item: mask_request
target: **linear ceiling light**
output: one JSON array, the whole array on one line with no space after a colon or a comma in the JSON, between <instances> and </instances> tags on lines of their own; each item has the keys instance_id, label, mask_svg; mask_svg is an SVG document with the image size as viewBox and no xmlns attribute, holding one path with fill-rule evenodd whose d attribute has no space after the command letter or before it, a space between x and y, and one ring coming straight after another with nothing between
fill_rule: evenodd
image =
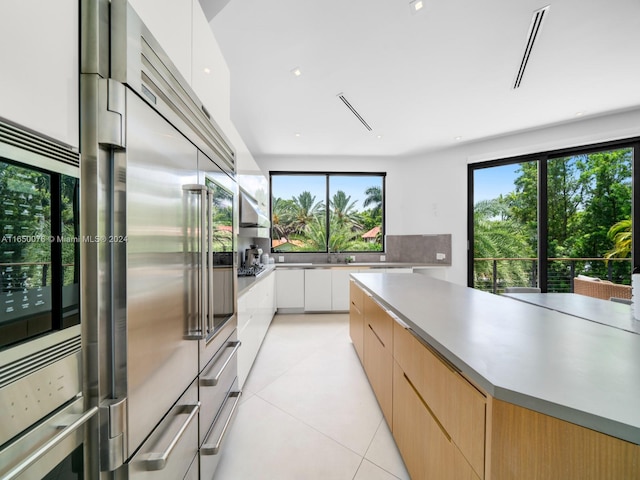
<instances>
[{"instance_id":1,"label":"linear ceiling light","mask_svg":"<svg viewBox=\"0 0 640 480\"><path fill-rule=\"evenodd\" d=\"M343 93L339 93L337 96L347 107L357 118L365 127L368 131L372 131L372 129L369 125L363 118L355 109L345 97Z\"/></svg>"},{"instance_id":2,"label":"linear ceiling light","mask_svg":"<svg viewBox=\"0 0 640 480\"><path fill-rule=\"evenodd\" d=\"M533 46L539 35L544 21L550 8L550 4L533 12L533 14L528 33L525 48L521 62L513 85L513 89L519 88L527 65L530 57Z\"/></svg>"}]
</instances>

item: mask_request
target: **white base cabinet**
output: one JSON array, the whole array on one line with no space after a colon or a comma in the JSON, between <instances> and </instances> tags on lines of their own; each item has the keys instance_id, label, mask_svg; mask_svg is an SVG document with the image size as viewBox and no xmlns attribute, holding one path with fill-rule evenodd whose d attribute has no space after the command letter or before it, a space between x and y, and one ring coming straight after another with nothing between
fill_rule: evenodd
<instances>
[{"instance_id":1,"label":"white base cabinet","mask_svg":"<svg viewBox=\"0 0 640 480\"><path fill-rule=\"evenodd\" d=\"M304 312L324 312L332 310L332 293L331 288L332 270L328 269L306 269L304 272Z\"/></svg>"},{"instance_id":2,"label":"white base cabinet","mask_svg":"<svg viewBox=\"0 0 640 480\"><path fill-rule=\"evenodd\" d=\"M238 376L240 388L244 385L276 310L275 295L276 276L274 272L269 272L266 277L262 278L247 291L238 298L238 338L242 344L238 352Z\"/></svg>"},{"instance_id":3,"label":"white base cabinet","mask_svg":"<svg viewBox=\"0 0 640 480\"><path fill-rule=\"evenodd\" d=\"M305 277L304 270L300 269L276 269L276 287L277 297L276 302L278 309L295 309L302 311L305 304Z\"/></svg>"}]
</instances>

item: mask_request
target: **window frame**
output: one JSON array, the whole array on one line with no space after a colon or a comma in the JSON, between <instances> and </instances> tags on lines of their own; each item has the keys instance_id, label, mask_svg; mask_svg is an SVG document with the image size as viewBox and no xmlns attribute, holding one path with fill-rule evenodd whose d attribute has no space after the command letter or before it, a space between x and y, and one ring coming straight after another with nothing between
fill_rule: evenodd
<instances>
[{"instance_id":1,"label":"window frame","mask_svg":"<svg viewBox=\"0 0 640 480\"><path fill-rule=\"evenodd\" d=\"M327 234L327 239L329 239L331 234L329 226L330 222L329 202L330 196L330 178L350 176L359 177L381 177L382 187L382 229L381 250L369 251L371 250L340 251L340 253L350 254L369 253L384 254L386 250L385 234L386 230L386 180L387 172L362 172L320 171L299 171L275 170L269 172L269 190L270 194L269 209L269 218L273 219L273 176L325 176L325 192L324 203L327 210L325 216L325 227ZM331 253L327 243L325 250L309 251L275 252L273 245L270 246L270 253L276 253L299 254ZM271 230L270 228L270 237L273 241Z\"/></svg>"},{"instance_id":2,"label":"window frame","mask_svg":"<svg viewBox=\"0 0 640 480\"><path fill-rule=\"evenodd\" d=\"M538 283L542 293L548 291L547 277L548 273L548 184L547 172L548 162L559 157L564 157L588 154L609 150L632 148L632 203L631 207L632 231L631 266L633 272L640 266L640 204L640 137L634 137L626 139L610 141L552 150L499 159L480 162L469 163L467 167L467 238L467 285L473 288L474 282L474 172L481 169L528 162L538 162L538 238L537 247Z\"/></svg>"}]
</instances>

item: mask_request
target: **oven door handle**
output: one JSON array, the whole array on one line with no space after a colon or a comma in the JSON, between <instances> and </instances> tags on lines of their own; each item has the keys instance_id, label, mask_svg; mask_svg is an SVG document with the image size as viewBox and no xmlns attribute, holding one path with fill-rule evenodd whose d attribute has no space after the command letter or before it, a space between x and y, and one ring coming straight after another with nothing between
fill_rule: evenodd
<instances>
[{"instance_id":1,"label":"oven door handle","mask_svg":"<svg viewBox=\"0 0 640 480\"><path fill-rule=\"evenodd\" d=\"M228 342L226 349L227 348L233 347L232 351L218 372L214 377L205 377L200 379L200 386L216 386L226 368L229 366L232 359L237 353L241 345L241 341Z\"/></svg>"},{"instance_id":2,"label":"oven door handle","mask_svg":"<svg viewBox=\"0 0 640 480\"><path fill-rule=\"evenodd\" d=\"M16 478L23 473L30 467L74 432L81 427L98 412L98 407L94 406L83 414L69 425L64 427L61 431L25 459L6 474L2 480L11 480Z\"/></svg>"}]
</instances>

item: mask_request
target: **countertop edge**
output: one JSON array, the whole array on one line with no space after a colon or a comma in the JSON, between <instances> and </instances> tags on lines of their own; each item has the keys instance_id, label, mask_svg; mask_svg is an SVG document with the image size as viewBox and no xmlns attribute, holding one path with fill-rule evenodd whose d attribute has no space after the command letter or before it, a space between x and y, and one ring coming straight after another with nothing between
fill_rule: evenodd
<instances>
[{"instance_id":1,"label":"countertop edge","mask_svg":"<svg viewBox=\"0 0 640 480\"><path fill-rule=\"evenodd\" d=\"M255 285L264 279L268 277L271 273L275 272L275 265L271 264L265 266L265 270L258 275L254 276L238 277L237 280L238 291L237 296L238 298L246 293Z\"/></svg>"},{"instance_id":2,"label":"countertop edge","mask_svg":"<svg viewBox=\"0 0 640 480\"><path fill-rule=\"evenodd\" d=\"M493 383L444 346L432 335L427 332L386 300L357 278L357 273L351 275L358 285L374 296L383 306L391 311L410 327L413 334L433 348L454 365L466 376L479 387L494 398L584 427L611 436L636 444L640 446L640 427L622 422L586 411L581 410L542 398L524 393Z\"/></svg>"}]
</instances>

